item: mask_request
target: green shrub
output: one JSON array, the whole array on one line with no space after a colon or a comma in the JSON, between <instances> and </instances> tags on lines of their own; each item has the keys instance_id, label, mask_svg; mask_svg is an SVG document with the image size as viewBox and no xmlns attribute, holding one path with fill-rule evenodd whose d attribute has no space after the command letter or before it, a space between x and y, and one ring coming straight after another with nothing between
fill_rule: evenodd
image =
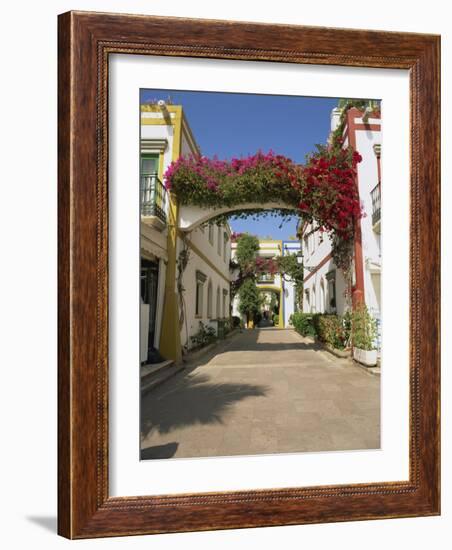
<instances>
[{"instance_id":1,"label":"green shrub","mask_svg":"<svg viewBox=\"0 0 452 550\"><path fill-rule=\"evenodd\" d=\"M352 319L352 311L348 309L343 316L343 325L345 333L346 342L346 346L349 347L351 346L351 341Z\"/></svg>"},{"instance_id":2,"label":"green shrub","mask_svg":"<svg viewBox=\"0 0 452 550\"><path fill-rule=\"evenodd\" d=\"M278 314L274 314L273 316L273 320L274 326L280 325L279 324L279 316Z\"/></svg>"},{"instance_id":3,"label":"green shrub","mask_svg":"<svg viewBox=\"0 0 452 550\"><path fill-rule=\"evenodd\" d=\"M375 340L377 336L377 327L376 320L371 315L366 305L361 303L353 312L351 318L352 341L354 347L369 351L375 349Z\"/></svg>"},{"instance_id":4,"label":"green shrub","mask_svg":"<svg viewBox=\"0 0 452 550\"><path fill-rule=\"evenodd\" d=\"M195 335L191 336L191 340L194 347L202 347L216 340L216 332L214 328L205 324L200 321L199 324L199 330Z\"/></svg>"},{"instance_id":5,"label":"green shrub","mask_svg":"<svg viewBox=\"0 0 452 550\"><path fill-rule=\"evenodd\" d=\"M292 314L290 321L297 332L298 332L303 336L311 335L309 336L316 336L316 330L314 324L314 314L298 312Z\"/></svg>"},{"instance_id":6,"label":"green shrub","mask_svg":"<svg viewBox=\"0 0 452 550\"><path fill-rule=\"evenodd\" d=\"M296 312L291 316L290 321L294 328L298 332L303 336L310 336L315 337L320 341L338 349L343 349L347 347L350 336L350 322L348 318L335 315L315 313L308 313Z\"/></svg>"},{"instance_id":7,"label":"green shrub","mask_svg":"<svg viewBox=\"0 0 452 550\"><path fill-rule=\"evenodd\" d=\"M342 317L335 315L319 315L316 319L316 330L319 341L323 342L337 349L344 349L347 342L347 337Z\"/></svg>"}]
</instances>

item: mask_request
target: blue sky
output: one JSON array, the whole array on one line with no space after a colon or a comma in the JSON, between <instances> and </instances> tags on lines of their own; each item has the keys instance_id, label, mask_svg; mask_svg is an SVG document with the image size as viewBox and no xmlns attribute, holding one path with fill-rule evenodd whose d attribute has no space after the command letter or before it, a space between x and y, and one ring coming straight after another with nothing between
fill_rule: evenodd
<instances>
[{"instance_id":1,"label":"blue sky","mask_svg":"<svg viewBox=\"0 0 452 550\"><path fill-rule=\"evenodd\" d=\"M194 136L203 154L209 157L216 155L221 159L225 159L253 154L260 149L265 152L271 149L276 153L284 155L299 163L304 162L306 154L314 150L317 143L325 143L330 129L330 115L332 108L337 105L338 98L323 98L206 92L194 92L152 89L141 91L141 102L171 98L173 103L182 105ZM283 218L265 216L258 220L247 219L229 220L233 231L242 232L247 231L262 237L271 237L275 239L287 239L295 234L297 217Z\"/></svg>"}]
</instances>

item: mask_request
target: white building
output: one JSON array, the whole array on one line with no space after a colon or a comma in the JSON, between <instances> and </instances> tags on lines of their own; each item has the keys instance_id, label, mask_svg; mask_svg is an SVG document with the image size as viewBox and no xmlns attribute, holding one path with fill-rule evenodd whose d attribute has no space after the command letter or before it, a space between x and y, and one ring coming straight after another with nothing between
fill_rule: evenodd
<instances>
[{"instance_id":1,"label":"white building","mask_svg":"<svg viewBox=\"0 0 452 550\"><path fill-rule=\"evenodd\" d=\"M162 357L176 360L180 359L182 346L191 347L191 338L199 329L199 321L212 324L217 317L229 317L230 270L230 227L199 227L184 233L180 232L179 205L163 186L163 175L170 164L182 155L199 154L200 150L193 136L182 107L160 103L141 106L141 155L140 178L141 221L140 226L141 288L141 314L140 345L142 362L155 361ZM188 247L189 259L178 285L178 267L184 247Z\"/></svg>"},{"instance_id":2,"label":"white building","mask_svg":"<svg viewBox=\"0 0 452 550\"><path fill-rule=\"evenodd\" d=\"M184 309L184 323L181 333L181 342L183 346L191 347L190 337L198 332L200 322L217 329L217 320L230 319L230 289L231 275L230 271L231 249L230 230L229 225L221 226L213 224L208 224L193 230L186 241L188 246L189 260L182 276ZM183 243L179 238L179 252L183 247Z\"/></svg>"},{"instance_id":3,"label":"white building","mask_svg":"<svg viewBox=\"0 0 452 550\"><path fill-rule=\"evenodd\" d=\"M350 145L362 155L362 162L357 165L357 181L359 196L365 215L359 222L355 232L354 251L354 264L352 286L352 294L353 304L363 299L374 317L379 321L381 309L380 293L381 257L380 230L380 198L381 178L380 161L381 139L381 116L372 114L370 118L364 119L365 113L353 107L346 112L343 134L345 148ZM346 286L342 273L337 269L331 257L331 244L328 237L323 237L318 231L311 233L313 227L306 223L302 228L302 246L305 268L303 310L307 312L327 312L343 314L348 306L345 299ZM333 109L331 120L331 131L335 130L339 121L340 109Z\"/></svg>"},{"instance_id":4,"label":"white building","mask_svg":"<svg viewBox=\"0 0 452 550\"><path fill-rule=\"evenodd\" d=\"M265 273L258 277L256 282L259 290L265 297L265 302L262 309L270 312L271 294L276 297L275 309L278 315L278 328L288 327L290 317L296 310L294 284L292 281L286 280L278 273ZM291 240L286 241L276 240L259 240L259 250L257 255L263 258L272 259L283 255L294 254L298 254L301 248L299 241ZM245 324L245 318L239 313L239 297L237 294L233 299L232 314L241 318ZM231 255L234 260L237 246L237 243L233 242Z\"/></svg>"}]
</instances>

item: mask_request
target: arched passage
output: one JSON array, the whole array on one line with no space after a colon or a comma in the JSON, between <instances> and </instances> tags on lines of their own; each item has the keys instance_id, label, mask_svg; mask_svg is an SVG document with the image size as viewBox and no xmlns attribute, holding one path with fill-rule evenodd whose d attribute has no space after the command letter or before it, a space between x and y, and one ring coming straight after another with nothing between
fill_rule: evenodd
<instances>
[{"instance_id":1,"label":"arched passage","mask_svg":"<svg viewBox=\"0 0 452 550\"><path fill-rule=\"evenodd\" d=\"M271 293L277 296L278 324L278 328L284 328L283 303L284 303L283 294L283 290L281 286L271 285L264 285L258 283L257 286L260 293Z\"/></svg>"},{"instance_id":2,"label":"arched passage","mask_svg":"<svg viewBox=\"0 0 452 550\"><path fill-rule=\"evenodd\" d=\"M181 205L179 208L179 213L178 226L179 230L187 233L193 230L212 219L225 214L240 211L252 211L259 210L270 211L275 209L292 211L295 213L300 213L294 207L283 203L275 202L262 203L257 202L253 203L240 204L240 206L226 206L221 208L203 207L192 205Z\"/></svg>"}]
</instances>

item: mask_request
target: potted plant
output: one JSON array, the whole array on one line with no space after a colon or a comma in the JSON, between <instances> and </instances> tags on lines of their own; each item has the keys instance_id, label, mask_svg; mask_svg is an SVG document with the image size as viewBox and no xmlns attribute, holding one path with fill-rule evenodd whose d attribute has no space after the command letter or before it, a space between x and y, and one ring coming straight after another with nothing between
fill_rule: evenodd
<instances>
[{"instance_id":1,"label":"potted plant","mask_svg":"<svg viewBox=\"0 0 452 550\"><path fill-rule=\"evenodd\" d=\"M359 304L354 310L352 314L351 326L353 350L353 356L356 361L367 366L375 366L377 363L377 350L375 346L375 342L377 334L377 329L376 320L373 318L365 304Z\"/></svg>"}]
</instances>

